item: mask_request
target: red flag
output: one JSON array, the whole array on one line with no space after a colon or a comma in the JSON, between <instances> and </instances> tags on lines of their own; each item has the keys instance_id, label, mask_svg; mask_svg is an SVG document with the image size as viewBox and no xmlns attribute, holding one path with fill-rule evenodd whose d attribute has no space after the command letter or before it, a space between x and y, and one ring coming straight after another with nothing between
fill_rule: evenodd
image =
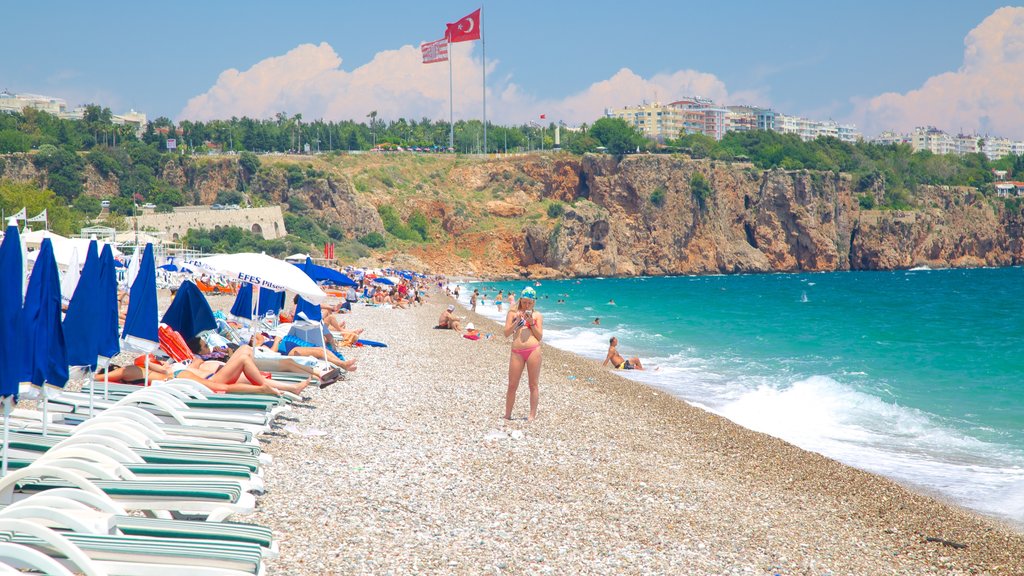
<instances>
[{"instance_id":1,"label":"red flag","mask_svg":"<svg viewBox=\"0 0 1024 576\"><path fill-rule=\"evenodd\" d=\"M546 119L546 114L541 114L540 117L540 119Z\"/></svg>"},{"instance_id":2,"label":"red flag","mask_svg":"<svg viewBox=\"0 0 1024 576\"><path fill-rule=\"evenodd\" d=\"M421 44L421 51L424 64L447 61L448 59L448 41L446 37L442 39Z\"/></svg>"},{"instance_id":3,"label":"red flag","mask_svg":"<svg viewBox=\"0 0 1024 576\"><path fill-rule=\"evenodd\" d=\"M481 9L477 10L455 23L447 23L446 37L451 43L458 42L478 40L481 38L480 31L480 15Z\"/></svg>"}]
</instances>

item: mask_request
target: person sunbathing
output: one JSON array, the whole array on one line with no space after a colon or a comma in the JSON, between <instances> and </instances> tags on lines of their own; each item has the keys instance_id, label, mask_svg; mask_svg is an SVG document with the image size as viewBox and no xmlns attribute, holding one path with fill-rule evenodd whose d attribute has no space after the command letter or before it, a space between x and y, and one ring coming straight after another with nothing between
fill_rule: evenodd
<instances>
[{"instance_id":1,"label":"person sunbathing","mask_svg":"<svg viewBox=\"0 0 1024 576\"><path fill-rule=\"evenodd\" d=\"M462 331L459 319L454 314L455 306L451 303L441 315L440 315L437 327L443 329L451 329L461 333Z\"/></svg>"},{"instance_id":2,"label":"person sunbathing","mask_svg":"<svg viewBox=\"0 0 1024 576\"><path fill-rule=\"evenodd\" d=\"M107 377L111 380L124 383L145 385L177 378L189 379L201 383L215 393L242 393L279 395L283 392L300 393L311 383L309 379L296 384L276 381L263 375L255 365L249 348L248 353L240 348L241 354L235 353L227 362L211 361L204 361L196 365L149 363L148 381L144 369L134 365L111 368ZM99 371L96 377L97 381L102 378L103 372Z\"/></svg>"},{"instance_id":3,"label":"person sunbathing","mask_svg":"<svg viewBox=\"0 0 1024 576\"><path fill-rule=\"evenodd\" d=\"M333 346L334 342L333 336L328 333L325 337L325 346L308 342L294 336L277 337L272 342L263 334L254 335L252 340L253 346L263 346L275 352L289 356L305 356L327 361L332 364L347 371L353 371L357 369L355 359L346 360ZM354 338L359 338L357 333Z\"/></svg>"},{"instance_id":4,"label":"person sunbathing","mask_svg":"<svg viewBox=\"0 0 1024 576\"><path fill-rule=\"evenodd\" d=\"M319 388L323 389L337 381L346 379L338 368L331 366L326 370L316 370L319 361L309 358L308 363L296 360L297 356L284 356L279 353L276 348L280 339L275 339L266 333L257 333L250 338L249 345L254 349L254 357L259 367L262 361L272 361L278 370L308 374L319 379ZM272 356L258 355L261 350Z\"/></svg>"}]
</instances>

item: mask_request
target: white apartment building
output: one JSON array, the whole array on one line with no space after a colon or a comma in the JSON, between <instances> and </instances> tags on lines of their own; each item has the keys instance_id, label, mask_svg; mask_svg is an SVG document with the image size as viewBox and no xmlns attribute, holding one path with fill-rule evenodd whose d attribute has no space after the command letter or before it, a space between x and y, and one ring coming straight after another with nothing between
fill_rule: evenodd
<instances>
[{"instance_id":1,"label":"white apartment building","mask_svg":"<svg viewBox=\"0 0 1024 576\"><path fill-rule=\"evenodd\" d=\"M956 150L956 145L953 138L942 131L932 126L926 127L916 127L912 134L911 144L914 151L928 150L934 154L943 154L954 153Z\"/></svg>"},{"instance_id":2,"label":"white apartment building","mask_svg":"<svg viewBox=\"0 0 1024 576\"><path fill-rule=\"evenodd\" d=\"M683 126L683 118L680 110L665 106L657 102L615 109L605 109L605 116L609 118L620 118L647 137L658 142L663 142L667 139L678 138Z\"/></svg>"},{"instance_id":3,"label":"white apartment building","mask_svg":"<svg viewBox=\"0 0 1024 576\"><path fill-rule=\"evenodd\" d=\"M821 137L833 137L845 142L855 142L861 139L861 135L857 130L855 125L839 124L833 120L823 121L818 121L796 116L776 114L775 119L775 130L782 133L795 134L803 140L808 141Z\"/></svg>"},{"instance_id":4,"label":"white apartment building","mask_svg":"<svg viewBox=\"0 0 1024 576\"><path fill-rule=\"evenodd\" d=\"M27 108L43 111L62 119L79 120L84 119L85 107L79 107L69 110L65 100L53 97L31 94L16 94L6 91L0 92L0 113L20 113ZM141 137L147 122L147 115L130 109L126 114L112 114L112 123L116 125L127 125L133 127L136 133L137 137Z\"/></svg>"},{"instance_id":5,"label":"white apartment building","mask_svg":"<svg viewBox=\"0 0 1024 576\"><path fill-rule=\"evenodd\" d=\"M720 141L728 131L772 130L777 132L795 134L807 142L820 136L833 137L845 142L856 142L862 138L855 125L839 124L833 121L818 121L800 117L780 114L771 110L748 106L720 107L707 98L689 97L665 105L658 102L605 110L605 117L622 119L635 128L645 136L659 142L677 138L682 134L703 134Z\"/></svg>"},{"instance_id":6,"label":"white apartment building","mask_svg":"<svg viewBox=\"0 0 1024 576\"><path fill-rule=\"evenodd\" d=\"M1009 139L1003 138L992 137L983 139L982 147L982 151L989 160L996 160L1012 154L1012 143Z\"/></svg>"},{"instance_id":7,"label":"white apartment building","mask_svg":"<svg viewBox=\"0 0 1024 576\"><path fill-rule=\"evenodd\" d=\"M13 113L19 113L28 108L34 109L49 113L58 116L67 113L67 104L63 99L33 94L16 94L5 91L0 92L0 112Z\"/></svg>"},{"instance_id":8,"label":"white apartment building","mask_svg":"<svg viewBox=\"0 0 1024 576\"><path fill-rule=\"evenodd\" d=\"M975 134L958 134L955 138L932 126L916 127L911 135L898 134L891 131L887 131L872 139L872 142L883 144L906 142L910 143L914 152L926 150L936 154L956 154L962 156L968 154L983 153L991 162L1012 154L1017 155L1024 155L1024 141L1015 141L999 137L986 137Z\"/></svg>"},{"instance_id":9,"label":"white apartment building","mask_svg":"<svg viewBox=\"0 0 1024 576\"><path fill-rule=\"evenodd\" d=\"M910 138L906 135L897 133L893 131L884 131L872 139L871 142L883 145L902 144L907 144L911 143Z\"/></svg>"},{"instance_id":10,"label":"white apartment building","mask_svg":"<svg viewBox=\"0 0 1024 576\"><path fill-rule=\"evenodd\" d=\"M955 153L959 155L973 154L980 152L978 135L969 135L959 134L954 139Z\"/></svg>"}]
</instances>

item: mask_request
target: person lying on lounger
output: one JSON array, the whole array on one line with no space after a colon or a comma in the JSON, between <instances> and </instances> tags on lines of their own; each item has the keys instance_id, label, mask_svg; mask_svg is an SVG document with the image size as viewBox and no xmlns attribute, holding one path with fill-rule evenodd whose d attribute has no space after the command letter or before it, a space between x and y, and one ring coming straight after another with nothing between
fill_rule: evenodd
<instances>
[{"instance_id":1,"label":"person lying on lounger","mask_svg":"<svg viewBox=\"0 0 1024 576\"><path fill-rule=\"evenodd\" d=\"M291 356L306 356L326 361L347 371L356 371L356 359L347 360L333 347L334 343L333 336L328 333L325 337L326 345L326 359L324 353L324 346L308 342L294 336L278 337L271 341L265 334L255 334L250 342L255 346L262 346L284 355ZM357 333L354 338L359 338Z\"/></svg>"},{"instance_id":2,"label":"person lying on lounger","mask_svg":"<svg viewBox=\"0 0 1024 576\"><path fill-rule=\"evenodd\" d=\"M283 392L299 394L311 383L309 379L299 383L289 383L276 381L263 375L255 364L250 346L242 346L237 349L226 362L214 361L205 361L191 365L174 364L172 365L151 363L149 369L149 382L163 381L175 378L184 378L199 382L214 392L246 393L279 395ZM108 377L127 383L146 384L145 370L134 365L111 370Z\"/></svg>"}]
</instances>

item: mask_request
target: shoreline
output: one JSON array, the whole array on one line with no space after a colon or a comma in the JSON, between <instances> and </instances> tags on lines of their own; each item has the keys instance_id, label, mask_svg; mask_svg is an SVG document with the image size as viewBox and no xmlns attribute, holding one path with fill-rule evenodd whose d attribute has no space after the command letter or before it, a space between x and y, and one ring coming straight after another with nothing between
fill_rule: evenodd
<instances>
[{"instance_id":1,"label":"shoreline","mask_svg":"<svg viewBox=\"0 0 1024 576\"><path fill-rule=\"evenodd\" d=\"M353 351L360 369L346 381L312 393L264 448L276 457L266 476L268 490L251 520L273 528L281 540L281 558L268 564L273 575L365 572L496 573L720 573L738 571L766 574L1024 573L1024 536L1000 522L910 491L893 482L742 427L639 382L625 379L580 356L544 344L540 408L537 422L501 421L509 344L499 337L473 342L431 327L448 299L435 293L424 308L390 310L358 306L348 320L351 326L368 328L390 348ZM495 322L466 310L466 319L493 333ZM514 417L525 417L526 381L520 387Z\"/></svg>"}]
</instances>

